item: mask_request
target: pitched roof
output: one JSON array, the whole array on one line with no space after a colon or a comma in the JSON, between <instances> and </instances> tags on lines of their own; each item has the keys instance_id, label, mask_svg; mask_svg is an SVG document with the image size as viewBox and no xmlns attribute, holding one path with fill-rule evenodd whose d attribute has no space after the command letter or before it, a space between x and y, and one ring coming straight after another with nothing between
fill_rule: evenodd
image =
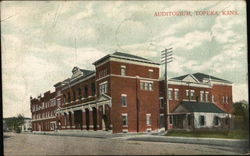
<instances>
[{"instance_id":1,"label":"pitched roof","mask_svg":"<svg viewBox=\"0 0 250 156\"><path fill-rule=\"evenodd\" d=\"M185 108L190 112L204 112L219 113L225 113L225 112L215 105L216 104L210 103L195 102L189 101L182 101L180 105L181 105Z\"/></svg>"},{"instance_id":2,"label":"pitched roof","mask_svg":"<svg viewBox=\"0 0 250 156\"><path fill-rule=\"evenodd\" d=\"M191 74L197 78L195 79L198 79L201 83L204 78L210 79L209 78L216 80L223 81L230 83L232 83L230 81L223 79L219 78L209 75L202 73L193 73L195 74Z\"/></svg>"},{"instance_id":3,"label":"pitched roof","mask_svg":"<svg viewBox=\"0 0 250 156\"><path fill-rule=\"evenodd\" d=\"M227 83L233 83L229 81L224 79L219 78L209 75L202 73L198 73L200 72L192 74L190 75L194 76L199 82L203 82L203 79L208 79L220 81ZM182 80L187 76L190 74L186 74L186 75L175 77L170 79L178 80Z\"/></svg>"},{"instance_id":4,"label":"pitched roof","mask_svg":"<svg viewBox=\"0 0 250 156\"><path fill-rule=\"evenodd\" d=\"M95 72L96 71L89 70L81 69L79 70L84 73L82 74L86 76L91 74Z\"/></svg>"}]
</instances>

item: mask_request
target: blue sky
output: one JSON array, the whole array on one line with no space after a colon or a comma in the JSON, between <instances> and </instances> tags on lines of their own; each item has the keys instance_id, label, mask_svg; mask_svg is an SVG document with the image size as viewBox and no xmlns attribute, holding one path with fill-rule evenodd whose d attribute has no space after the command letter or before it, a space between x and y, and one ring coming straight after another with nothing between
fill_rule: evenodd
<instances>
[{"instance_id":1,"label":"blue sky","mask_svg":"<svg viewBox=\"0 0 250 156\"><path fill-rule=\"evenodd\" d=\"M94 2L86 1L62 2L56 1L50 2L36 1L21 1L17 2L7 1L1 2L1 23L2 55L3 89L3 109L4 117L11 116L21 113L30 117L29 98L31 96L35 97L48 90L52 90L55 83L71 76L71 71L74 66L87 69L94 69L93 62L101 57L116 51L120 51L138 55L159 62L160 60L160 51L169 47L173 47L174 55L174 60L169 66L169 71L168 76L172 77L190 73L201 72L229 80L234 82L233 89L233 98L235 102L243 99L247 100L247 43L245 1L186 1L182 2L166 1L108 1ZM216 11L229 10L236 10L240 15L232 16L188 16L158 17L154 16L155 12L168 11L201 11L204 10Z\"/></svg>"}]
</instances>

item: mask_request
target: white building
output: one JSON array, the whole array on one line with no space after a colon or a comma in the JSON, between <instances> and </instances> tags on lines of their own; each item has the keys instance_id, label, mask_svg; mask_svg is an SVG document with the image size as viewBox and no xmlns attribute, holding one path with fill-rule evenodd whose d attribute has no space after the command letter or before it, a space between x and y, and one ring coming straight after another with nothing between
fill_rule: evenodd
<instances>
[{"instance_id":1,"label":"white building","mask_svg":"<svg viewBox=\"0 0 250 156\"><path fill-rule=\"evenodd\" d=\"M21 127L22 132L27 132L32 130L31 118L25 118L24 121L24 123Z\"/></svg>"},{"instance_id":2,"label":"white building","mask_svg":"<svg viewBox=\"0 0 250 156\"><path fill-rule=\"evenodd\" d=\"M212 103L205 103L188 101L184 101L179 105L178 105L171 115L173 115L170 120L173 124L173 128L176 129L212 129L210 128L217 129L222 129L229 128L230 126L230 122L231 114L226 113L214 104Z\"/></svg>"}]
</instances>

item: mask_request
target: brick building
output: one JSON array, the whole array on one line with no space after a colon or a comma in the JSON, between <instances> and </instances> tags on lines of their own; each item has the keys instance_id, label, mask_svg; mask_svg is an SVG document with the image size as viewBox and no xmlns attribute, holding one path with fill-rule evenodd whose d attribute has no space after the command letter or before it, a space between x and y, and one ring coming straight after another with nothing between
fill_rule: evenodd
<instances>
[{"instance_id":1,"label":"brick building","mask_svg":"<svg viewBox=\"0 0 250 156\"><path fill-rule=\"evenodd\" d=\"M164 127L165 122L164 87L164 82L159 79L159 64L150 60L137 56L119 52L115 52L104 57L94 62L95 71L84 70L74 66L71 77L55 84L55 93L46 92L43 97L31 98L32 124L33 131L69 130L75 129L90 130L112 130L113 133L126 132L139 132L154 131ZM224 80L200 73L181 76L169 80L169 96L170 112L173 113L181 105L183 101L194 102L200 102L204 103L211 102L213 106L223 111L223 113L232 111L232 84L228 81ZM170 122L173 123L173 115L172 113ZM176 126L169 126L173 128Z\"/></svg>"},{"instance_id":2,"label":"brick building","mask_svg":"<svg viewBox=\"0 0 250 156\"><path fill-rule=\"evenodd\" d=\"M230 118L233 110L232 87L232 83L226 80L222 79L212 76L201 73L195 73L193 74L189 74L169 79L168 91L169 107L170 115L169 122L170 120L169 128L184 128L188 129L199 128L210 128L214 126L213 123L215 122L216 127L221 127L221 128L229 126L229 124L225 124L226 118ZM164 81L160 81L160 97L161 103L160 116L164 116L164 102L163 98L165 93L164 90ZM208 123L201 123L201 125L199 120L205 121ZM162 124L165 120L162 118ZM218 117L220 121L217 121Z\"/></svg>"}]
</instances>

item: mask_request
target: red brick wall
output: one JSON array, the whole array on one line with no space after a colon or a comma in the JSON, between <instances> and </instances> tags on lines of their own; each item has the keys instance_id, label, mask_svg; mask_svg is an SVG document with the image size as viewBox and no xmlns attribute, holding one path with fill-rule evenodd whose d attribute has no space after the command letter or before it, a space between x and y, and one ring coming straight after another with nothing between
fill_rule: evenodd
<instances>
[{"instance_id":1,"label":"red brick wall","mask_svg":"<svg viewBox=\"0 0 250 156\"><path fill-rule=\"evenodd\" d=\"M232 99L233 101L232 94L232 86L220 85L214 84L212 88L212 94L215 95L215 104L221 108L223 110L227 112L232 113L233 109L233 104ZM228 96L228 103L224 102L223 104L223 95L224 97Z\"/></svg>"},{"instance_id":2,"label":"red brick wall","mask_svg":"<svg viewBox=\"0 0 250 156\"><path fill-rule=\"evenodd\" d=\"M199 102L200 100L200 91L204 91L204 92L208 91L209 93L209 97L208 95L209 102L212 102L212 95L216 96L215 97L215 101L214 103L223 110L227 112L232 112L232 86L220 85L216 85L214 84L212 88L208 88L189 86L179 85L169 84L168 86L169 88L173 88L173 100L169 100L170 108L170 112L172 112L180 103L183 99L188 99L188 97L186 95L186 90L194 90L195 92L195 96L194 100L196 100L196 96L199 96L198 99ZM160 96L163 97L164 97L164 81L161 81L160 84L161 84L160 89ZM175 100L174 97L174 88L179 89L179 100ZM222 102L222 97L224 96L228 96L228 104ZM160 112L162 113L165 111L161 109Z\"/></svg>"},{"instance_id":3,"label":"red brick wall","mask_svg":"<svg viewBox=\"0 0 250 156\"><path fill-rule=\"evenodd\" d=\"M147 128L151 128L154 130L158 128L159 114L159 85L158 81L154 81L154 86L153 84L154 91L140 91L140 80L135 78L136 75L137 76L149 78L148 70L153 69L155 74L151 77L157 79L159 78L159 69L151 67L148 67L131 64L127 64L118 62L110 62L111 66L111 70L110 70L112 74L121 75L120 71L121 69L121 65L125 65L126 67L126 76L122 77L118 76L112 76L110 80L111 84L112 108L111 114L113 129L113 133L122 132L122 129L128 129L129 132L137 132L137 124L139 124L139 131L146 131ZM122 126L122 113L128 113L128 128ZM121 94L127 94L127 107L122 107L121 100ZM148 127L146 125L146 115L147 113L151 114L152 124ZM127 76L134 76L133 78L128 78ZM137 116L137 109L139 109L139 113ZM137 121L138 115L139 117L139 121Z\"/></svg>"}]
</instances>

